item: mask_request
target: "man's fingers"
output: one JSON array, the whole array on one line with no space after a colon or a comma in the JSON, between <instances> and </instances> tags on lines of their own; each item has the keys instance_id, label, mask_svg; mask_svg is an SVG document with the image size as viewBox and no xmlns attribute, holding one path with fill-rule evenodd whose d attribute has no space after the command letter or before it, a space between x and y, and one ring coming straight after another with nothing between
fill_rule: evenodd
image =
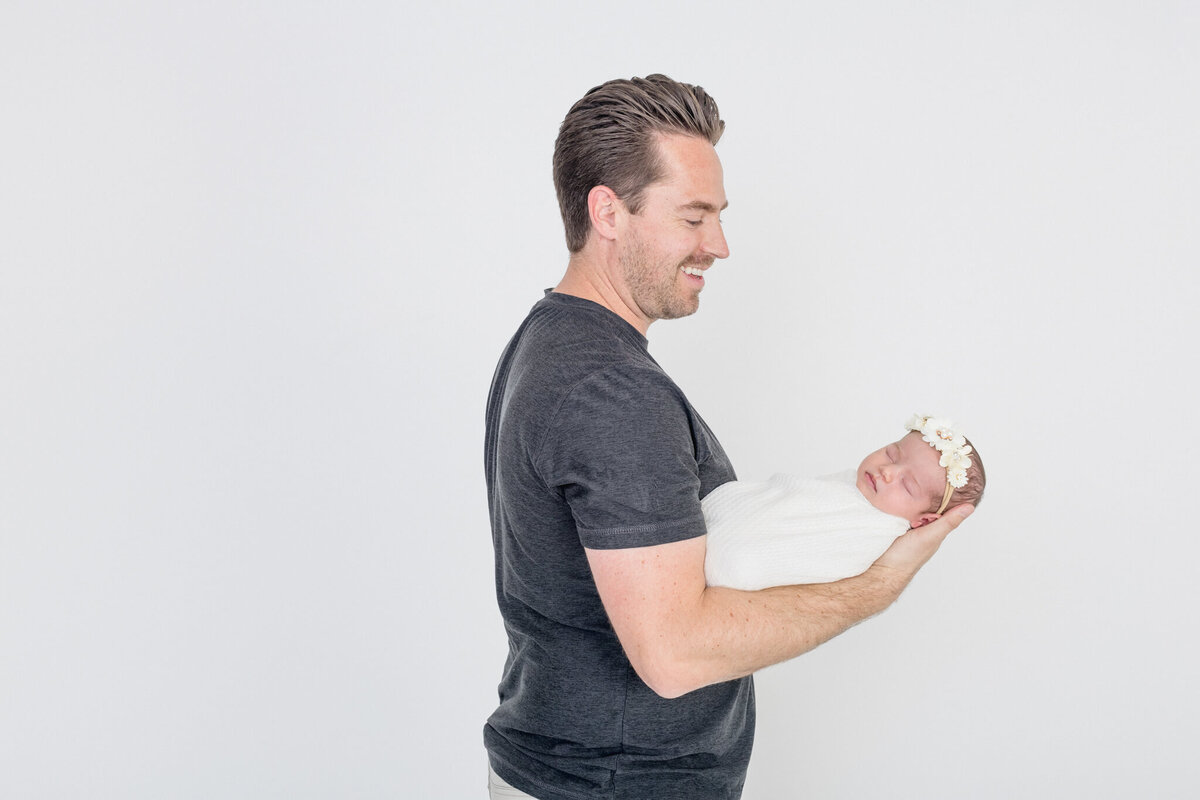
<instances>
[{"instance_id":1,"label":"man's fingers","mask_svg":"<svg viewBox=\"0 0 1200 800\"><path fill-rule=\"evenodd\" d=\"M951 509L945 513L937 520L919 529L928 536L943 539L974 511L974 506L968 503L964 503Z\"/></svg>"},{"instance_id":2,"label":"man's fingers","mask_svg":"<svg viewBox=\"0 0 1200 800\"><path fill-rule=\"evenodd\" d=\"M974 510L974 506L968 503L964 503L952 509L944 515L941 519L949 524L948 530L952 530L958 526L962 521L972 514Z\"/></svg>"},{"instance_id":3,"label":"man's fingers","mask_svg":"<svg viewBox=\"0 0 1200 800\"><path fill-rule=\"evenodd\" d=\"M973 505L965 503L955 507L943 514L940 518L929 524L909 532L915 536L928 542L936 542L935 548L965 519L975 510Z\"/></svg>"}]
</instances>

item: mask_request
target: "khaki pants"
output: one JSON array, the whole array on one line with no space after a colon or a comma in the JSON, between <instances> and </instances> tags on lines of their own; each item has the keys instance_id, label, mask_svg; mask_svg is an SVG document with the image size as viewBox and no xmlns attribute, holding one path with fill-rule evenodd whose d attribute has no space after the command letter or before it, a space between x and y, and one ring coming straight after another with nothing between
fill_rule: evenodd
<instances>
[{"instance_id":1,"label":"khaki pants","mask_svg":"<svg viewBox=\"0 0 1200 800\"><path fill-rule=\"evenodd\" d=\"M489 780L488 784L490 800L537 800L532 796L512 787L495 773L489 765L488 769L489 775Z\"/></svg>"}]
</instances>

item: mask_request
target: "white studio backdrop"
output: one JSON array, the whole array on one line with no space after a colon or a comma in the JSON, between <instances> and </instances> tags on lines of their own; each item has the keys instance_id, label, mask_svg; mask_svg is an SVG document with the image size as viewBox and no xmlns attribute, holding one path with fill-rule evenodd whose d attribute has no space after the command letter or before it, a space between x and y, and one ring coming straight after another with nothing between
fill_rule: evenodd
<instances>
[{"instance_id":1,"label":"white studio backdrop","mask_svg":"<svg viewBox=\"0 0 1200 800\"><path fill-rule=\"evenodd\" d=\"M989 496L891 610L802 658L759 675L759 731L745 798L1185 797L1200 779L1192 751L1200 708L1193 680L1196 540L1190 524L1198 246L1200 11L1188 3L698 3L322 4L8 4L0 37L0 767L0 797L45 798L484 797L483 728L506 651L494 598L482 466L483 403L495 359L525 312L566 266L549 165L556 128L573 100L604 79L660 72L707 87L722 107L730 256L711 271L699 315L651 327L651 349L715 428L743 478L850 467L920 410L958 419L987 459Z\"/></svg>"}]
</instances>

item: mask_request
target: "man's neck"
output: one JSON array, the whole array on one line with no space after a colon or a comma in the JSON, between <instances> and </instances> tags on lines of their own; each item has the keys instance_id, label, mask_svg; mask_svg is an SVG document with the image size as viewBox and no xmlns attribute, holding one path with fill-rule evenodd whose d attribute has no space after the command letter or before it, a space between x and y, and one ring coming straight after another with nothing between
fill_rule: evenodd
<instances>
[{"instance_id":1,"label":"man's neck","mask_svg":"<svg viewBox=\"0 0 1200 800\"><path fill-rule=\"evenodd\" d=\"M586 249L571 255L565 274L553 291L578 297L594 302L608 309L619 316L645 336L652 320L645 319L636 313L630 300L624 295L613 277L616 273L616 266Z\"/></svg>"}]
</instances>

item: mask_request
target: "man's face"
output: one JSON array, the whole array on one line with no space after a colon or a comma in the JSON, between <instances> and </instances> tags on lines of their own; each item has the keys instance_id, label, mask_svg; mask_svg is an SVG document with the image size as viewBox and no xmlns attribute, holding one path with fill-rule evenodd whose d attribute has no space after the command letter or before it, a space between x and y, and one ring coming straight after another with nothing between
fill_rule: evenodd
<instances>
[{"instance_id":1,"label":"man's face","mask_svg":"<svg viewBox=\"0 0 1200 800\"><path fill-rule=\"evenodd\" d=\"M659 137L659 147L666 169L662 180L645 188L639 213L626 215L621 237L619 257L620 273L631 309L647 325L657 319L672 319L692 314L698 309L700 292L704 285L703 272L718 258L726 258L729 252L721 227L720 214L727 204L723 186L723 172L714 148L705 140L692 136L673 135Z\"/></svg>"},{"instance_id":2,"label":"man's face","mask_svg":"<svg viewBox=\"0 0 1200 800\"><path fill-rule=\"evenodd\" d=\"M856 485L873 506L889 514L907 519L914 528L919 525L923 516L933 517L931 512L941 500L946 486L946 470L940 466L938 452L921 438L920 434L912 432L898 441L868 455L858 467Z\"/></svg>"}]
</instances>

